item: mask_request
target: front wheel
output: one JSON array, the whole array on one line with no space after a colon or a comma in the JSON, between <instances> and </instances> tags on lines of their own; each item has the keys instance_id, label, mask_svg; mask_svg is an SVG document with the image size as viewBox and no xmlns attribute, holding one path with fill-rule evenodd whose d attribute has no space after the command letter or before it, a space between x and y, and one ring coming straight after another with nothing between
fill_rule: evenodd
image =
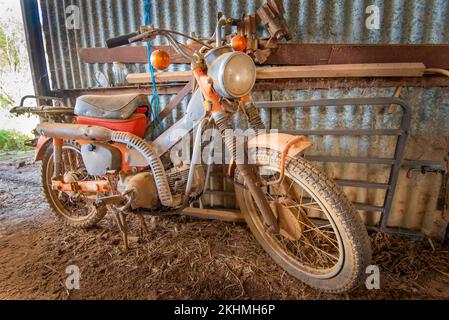
<instances>
[{"instance_id":1,"label":"front wheel","mask_svg":"<svg viewBox=\"0 0 449 320\"><path fill-rule=\"evenodd\" d=\"M281 156L279 152L269 149L256 149L249 152L257 152L255 156L257 169L264 185L263 190L276 217L281 230L277 235L268 230L250 192L246 187L237 171L235 187L238 203L248 225L257 240L272 258L285 270L308 285L327 292L338 293L346 292L358 286L363 279L366 266L371 262L371 247L366 229L357 212L339 187L322 172L304 159L299 157L286 159L285 177L281 183L274 184L279 178Z\"/></svg>"}]
</instances>

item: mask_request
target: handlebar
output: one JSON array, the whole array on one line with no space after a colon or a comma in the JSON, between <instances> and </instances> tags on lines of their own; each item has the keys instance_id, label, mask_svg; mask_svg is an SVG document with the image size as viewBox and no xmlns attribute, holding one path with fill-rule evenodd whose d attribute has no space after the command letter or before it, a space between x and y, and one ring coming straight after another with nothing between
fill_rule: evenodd
<instances>
[{"instance_id":1,"label":"handlebar","mask_svg":"<svg viewBox=\"0 0 449 320\"><path fill-rule=\"evenodd\" d=\"M191 40L199 43L209 48L213 48L207 44L202 42L197 39L185 34L173 30L165 29L156 29L151 26L142 26L138 31L105 40L108 48L113 48L125 45L132 43L141 41L145 41L158 35L166 38L178 53L186 59L190 61L193 59L192 55L190 54L184 49L182 44L176 40L174 36L178 35Z\"/></svg>"},{"instance_id":2,"label":"handlebar","mask_svg":"<svg viewBox=\"0 0 449 320\"><path fill-rule=\"evenodd\" d=\"M113 48L121 46L130 44L129 40L140 35L140 33L136 31L137 32L134 32L119 36L111 38L106 40L107 47L109 48Z\"/></svg>"},{"instance_id":3,"label":"handlebar","mask_svg":"<svg viewBox=\"0 0 449 320\"><path fill-rule=\"evenodd\" d=\"M176 51L176 52L189 61L193 61L194 57L189 51L184 44L180 43L176 38L176 36L180 36L191 41L196 42L209 49L213 49L213 46L194 37L174 30L154 28L153 25L141 26L138 31L115 37L106 40L107 48L114 48L136 42L147 41L157 36L162 36L166 38ZM216 46L221 46L221 38L222 40L221 30L222 26L231 23L233 19L227 19L224 15L218 21L215 34L217 43ZM213 39L209 39L210 42Z\"/></svg>"}]
</instances>

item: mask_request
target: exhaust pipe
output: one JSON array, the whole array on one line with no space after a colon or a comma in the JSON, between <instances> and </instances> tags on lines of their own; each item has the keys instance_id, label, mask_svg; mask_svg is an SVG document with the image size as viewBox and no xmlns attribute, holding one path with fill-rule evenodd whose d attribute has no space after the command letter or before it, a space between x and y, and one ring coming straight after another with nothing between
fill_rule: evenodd
<instances>
[{"instance_id":1,"label":"exhaust pipe","mask_svg":"<svg viewBox=\"0 0 449 320\"><path fill-rule=\"evenodd\" d=\"M103 142L107 142L111 141L125 144L139 151L145 158L150 166L155 180L159 198L163 206L171 207L175 204L171 192L164 167L159 156L155 152L150 143L139 137L131 133L114 131L104 127L88 125L69 124L59 123L42 123L37 125L36 130L39 134L48 137L69 140L87 140Z\"/></svg>"},{"instance_id":2,"label":"exhaust pipe","mask_svg":"<svg viewBox=\"0 0 449 320\"><path fill-rule=\"evenodd\" d=\"M53 138L59 138L69 140L82 140L103 141L101 142L111 141L113 131L107 128L102 127L98 126L86 125L71 124L55 123L42 123L37 125L36 130L40 135Z\"/></svg>"}]
</instances>

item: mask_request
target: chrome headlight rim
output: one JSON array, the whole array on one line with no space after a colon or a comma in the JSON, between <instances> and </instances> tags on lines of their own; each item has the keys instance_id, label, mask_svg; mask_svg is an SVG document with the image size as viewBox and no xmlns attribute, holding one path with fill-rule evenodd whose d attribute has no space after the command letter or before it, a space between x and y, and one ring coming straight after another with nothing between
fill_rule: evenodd
<instances>
[{"instance_id":1,"label":"chrome headlight rim","mask_svg":"<svg viewBox=\"0 0 449 320\"><path fill-rule=\"evenodd\" d=\"M256 67L254 63L253 59L243 52L235 51L223 53L214 60L210 62L208 75L213 79L214 83L214 89L222 96L226 98L240 98L245 96L249 94L252 90L255 84L256 80ZM226 70L233 59L237 57L244 59L243 63L247 65L243 68L241 72L249 72L249 78L247 73L245 75L249 80L247 89L242 92L236 92L232 90L230 85L227 85L226 80Z\"/></svg>"},{"instance_id":2,"label":"chrome headlight rim","mask_svg":"<svg viewBox=\"0 0 449 320\"><path fill-rule=\"evenodd\" d=\"M220 67L220 86L227 92L230 97L236 98L240 98L249 94L253 88L255 84L256 78L256 68L254 62L247 54L237 51L230 53L228 58L227 59L226 63L223 63ZM233 58L238 57L245 57L249 63L253 68L252 73L251 71L252 77L251 84L247 90L243 93L244 94L240 93L231 92L230 88L226 86L225 80L225 76L226 68Z\"/></svg>"}]
</instances>

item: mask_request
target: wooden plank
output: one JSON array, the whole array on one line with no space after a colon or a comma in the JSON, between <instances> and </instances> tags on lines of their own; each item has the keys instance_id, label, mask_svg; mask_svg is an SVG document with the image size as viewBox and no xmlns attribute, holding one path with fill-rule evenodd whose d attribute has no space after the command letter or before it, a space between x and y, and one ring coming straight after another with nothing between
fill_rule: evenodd
<instances>
[{"instance_id":1,"label":"wooden plank","mask_svg":"<svg viewBox=\"0 0 449 320\"><path fill-rule=\"evenodd\" d=\"M430 68L431 67L449 69L449 45L445 44L440 45L424 44L405 45L401 44L374 45L370 44L306 44L288 43L280 45L276 51L267 59L266 64L285 65L308 65L331 64L352 64L375 63L403 63L420 61Z\"/></svg>"},{"instance_id":2,"label":"wooden plank","mask_svg":"<svg viewBox=\"0 0 449 320\"><path fill-rule=\"evenodd\" d=\"M155 77L156 83L179 82L187 82L191 80L192 76L192 71L176 71L174 72L156 72ZM127 82L130 84L147 83L151 82L151 78L149 73L131 73L133 74L128 74L127 78Z\"/></svg>"},{"instance_id":3,"label":"wooden plank","mask_svg":"<svg viewBox=\"0 0 449 320\"><path fill-rule=\"evenodd\" d=\"M425 67L423 63L404 63L402 64L363 64L341 65L307 66L288 66L276 67L258 68L257 73L257 79L284 79L307 78L335 78L358 77L422 77L424 73ZM155 77L157 83L172 82L189 82L192 76L191 71L178 71L174 72L156 72ZM127 81L131 84L146 83L150 82L150 73L137 73L127 75Z\"/></svg>"},{"instance_id":4,"label":"wooden plank","mask_svg":"<svg viewBox=\"0 0 449 320\"><path fill-rule=\"evenodd\" d=\"M146 47L142 46L137 46L135 47L130 47L104 48L80 48L78 51L80 57L83 62L91 64L98 63L111 63L115 62L130 63L148 63L148 59L147 54Z\"/></svg>"},{"instance_id":5,"label":"wooden plank","mask_svg":"<svg viewBox=\"0 0 449 320\"><path fill-rule=\"evenodd\" d=\"M368 63L382 63L386 62L395 63L410 63L418 61L421 62L429 68L434 66L438 68L449 69L449 59L447 58L449 53L449 45L444 45L360 45L340 45L332 47L332 51L328 63L331 64L354 63L353 64L370 62Z\"/></svg>"},{"instance_id":6,"label":"wooden plank","mask_svg":"<svg viewBox=\"0 0 449 320\"><path fill-rule=\"evenodd\" d=\"M146 84L143 84L126 86L122 87L92 88L65 89L61 90L54 90L51 92L53 96L62 97L76 98L82 95L115 95L137 93L142 94L146 94L151 95L154 90L150 83ZM185 85L185 83L173 83L169 84L158 84L157 87L159 95L170 95L177 94Z\"/></svg>"},{"instance_id":7,"label":"wooden plank","mask_svg":"<svg viewBox=\"0 0 449 320\"><path fill-rule=\"evenodd\" d=\"M415 77L411 78L410 77L402 78L398 77L390 78L324 78L290 79L257 80L253 91L282 90L300 90L323 89L371 88L375 87L380 88L388 88L401 86L408 87L430 88L435 87L449 87L449 77L439 76L426 76L419 78ZM153 91L152 86L148 83L121 87L99 88L67 89L50 91L50 96L76 98L82 95L108 95L132 93L140 93L150 95ZM172 95L178 93L185 85L185 83L171 83L167 84L158 84L158 93L161 95Z\"/></svg>"},{"instance_id":8,"label":"wooden plank","mask_svg":"<svg viewBox=\"0 0 449 320\"><path fill-rule=\"evenodd\" d=\"M105 48L81 48L78 50L80 57L83 62L92 64L95 63L111 63L115 62L130 63L148 63L147 48L146 46L127 46L129 47ZM191 63L175 51L172 46L164 46L152 46L152 51L160 49L168 52L171 59L171 63L178 64ZM193 50L199 46L191 45Z\"/></svg>"},{"instance_id":9,"label":"wooden plank","mask_svg":"<svg viewBox=\"0 0 449 320\"><path fill-rule=\"evenodd\" d=\"M236 222L241 223L245 221L243 216L240 211L220 210L211 209L207 209L193 208L189 207L182 210L183 214L198 218L207 219L218 220L232 222Z\"/></svg>"},{"instance_id":10,"label":"wooden plank","mask_svg":"<svg viewBox=\"0 0 449 320\"><path fill-rule=\"evenodd\" d=\"M332 65L304 66L287 66L263 68L258 69L257 74L257 79L278 79L301 78L335 78L358 77L422 77L425 70L424 64L420 63L395 63L393 64L354 64Z\"/></svg>"},{"instance_id":11,"label":"wooden plank","mask_svg":"<svg viewBox=\"0 0 449 320\"><path fill-rule=\"evenodd\" d=\"M265 63L268 65L310 65L333 64L352 64L375 63L395 63L414 62L419 61L423 63L429 68L438 68L449 69L449 44L428 45L417 44L419 45L378 45L356 44L308 44L289 43L285 44L280 44ZM147 55L145 46L130 46L111 49L103 48L83 48L79 49L79 53L82 60L87 63L111 63L117 61L127 63L148 63ZM179 64L189 63L187 60L175 53L172 47L166 46L154 46L152 50L163 49L170 53L172 63Z\"/></svg>"}]
</instances>

